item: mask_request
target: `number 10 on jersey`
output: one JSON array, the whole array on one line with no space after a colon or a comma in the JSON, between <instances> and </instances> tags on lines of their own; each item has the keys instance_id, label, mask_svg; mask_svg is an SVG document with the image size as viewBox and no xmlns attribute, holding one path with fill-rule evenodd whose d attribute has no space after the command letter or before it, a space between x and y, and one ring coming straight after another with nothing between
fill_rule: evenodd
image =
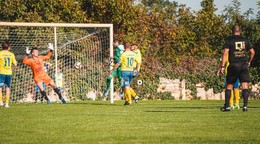
<instances>
[{"instance_id":1,"label":"number 10 on jersey","mask_svg":"<svg viewBox=\"0 0 260 144\"><path fill-rule=\"evenodd\" d=\"M134 66L133 65L134 58L127 58L128 60L128 67Z\"/></svg>"}]
</instances>

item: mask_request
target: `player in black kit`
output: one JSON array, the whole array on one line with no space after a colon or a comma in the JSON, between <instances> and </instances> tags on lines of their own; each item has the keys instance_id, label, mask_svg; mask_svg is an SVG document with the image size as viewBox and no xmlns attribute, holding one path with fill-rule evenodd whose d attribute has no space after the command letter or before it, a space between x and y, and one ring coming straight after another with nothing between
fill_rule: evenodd
<instances>
[{"instance_id":1,"label":"player in black kit","mask_svg":"<svg viewBox=\"0 0 260 144\"><path fill-rule=\"evenodd\" d=\"M230 111L229 101L230 99L231 93L232 88L233 90L233 85L238 77L242 85L242 95L244 104L243 107L243 111L246 112L247 110L249 92L248 89L248 84L250 81L249 71L248 67L249 67L251 62L253 59L255 53L253 49L249 40L241 36L241 30L239 26L235 25L232 30L233 35L227 38L225 42L221 66L221 73L224 73L225 68L225 64L227 56L228 54L228 60L230 64L227 69L226 83L227 83L225 91L225 102L224 107L220 108L220 110L224 112L226 111ZM250 55L249 59L248 57L248 50L250 54Z\"/></svg>"}]
</instances>

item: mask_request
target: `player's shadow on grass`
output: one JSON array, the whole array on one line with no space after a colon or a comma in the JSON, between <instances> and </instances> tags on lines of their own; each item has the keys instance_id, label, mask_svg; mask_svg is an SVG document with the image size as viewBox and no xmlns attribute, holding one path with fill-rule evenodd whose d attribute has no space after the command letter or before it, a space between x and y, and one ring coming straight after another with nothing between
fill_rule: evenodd
<instances>
[{"instance_id":1,"label":"player's shadow on grass","mask_svg":"<svg viewBox=\"0 0 260 144\"><path fill-rule=\"evenodd\" d=\"M86 101L82 101L84 102L79 102L67 103L68 105L72 104L70 105L75 105L73 104L78 105L92 105L107 106L117 106L122 104L112 104L108 102L107 103L103 102L104 103L100 102L96 102Z\"/></svg>"},{"instance_id":2,"label":"player's shadow on grass","mask_svg":"<svg viewBox=\"0 0 260 144\"><path fill-rule=\"evenodd\" d=\"M189 111L179 110L171 110L167 111L161 110L149 110L147 111L143 111L145 112L149 112L153 113L152 112L156 113L156 112L161 113L164 112L162 113L166 113L179 112L187 112Z\"/></svg>"},{"instance_id":3,"label":"player's shadow on grass","mask_svg":"<svg viewBox=\"0 0 260 144\"><path fill-rule=\"evenodd\" d=\"M172 106L170 107L151 107L149 108L154 108L163 109L161 108L166 109L214 109L222 107L220 106L201 106L187 107L179 106L181 107L177 106Z\"/></svg>"},{"instance_id":4,"label":"player's shadow on grass","mask_svg":"<svg viewBox=\"0 0 260 144\"><path fill-rule=\"evenodd\" d=\"M251 109L259 109L260 107L254 106L250 107L252 106L248 106L249 109L253 108ZM241 108L242 108L242 107L241 106Z\"/></svg>"},{"instance_id":5,"label":"player's shadow on grass","mask_svg":"<svg viewBox=\"0 0 260 144\"><path fill-rule=\"evenodd\" d=\"M221 107L219 106L196 106L192 107L176 106L173 106L169 107L151 107L149 108L156 109L164 109L162 110L147 110L143 112L160 112L164 113L173 112L188 112L200 109L211 110L219 109ZM169 109L169 110L165 110L168 109ZM175 109L173 110L170 109Z\"/></svg>"}]
</instances>

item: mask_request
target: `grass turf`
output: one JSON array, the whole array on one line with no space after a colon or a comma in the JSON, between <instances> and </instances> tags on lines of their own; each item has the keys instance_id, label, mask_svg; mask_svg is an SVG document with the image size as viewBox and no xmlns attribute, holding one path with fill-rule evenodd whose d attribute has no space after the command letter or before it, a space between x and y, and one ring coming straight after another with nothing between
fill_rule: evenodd
<instances>
[{"instance_id":1,"label":"grass turf","mask_svg":"<svg viewBox=\"0 0 260 144\"><path fill-rule=\"evenodd\" d=\"M249 104L248 112L242 112L242 109L237 110L233 110L229 112L220 112L219 108L223 105L223 101L142 101L132 106L123 106L124 101L116 101L113 105L106 101L87 101L78 103L56 104L46 105L48 104L13 104L8 108L0 108L0 143L92 143L103 143L107 144L112 143L176 143L260 143L260 101L255 101L251 100Z\"/></svg>"}]
</instances>

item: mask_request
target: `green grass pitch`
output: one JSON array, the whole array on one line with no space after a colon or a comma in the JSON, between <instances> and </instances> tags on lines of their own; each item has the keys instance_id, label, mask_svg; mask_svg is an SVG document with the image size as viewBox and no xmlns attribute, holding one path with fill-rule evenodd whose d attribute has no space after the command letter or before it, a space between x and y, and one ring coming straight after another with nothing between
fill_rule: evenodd
<instances>
[{"instance_id":1,"label":"green grass pitch","mask_svg":"<svg viewBox=\"0 0 260 144\"><path fill-rule=\"evenodd\" d=\"M132 106L123 106L124 101L117 101L113 104L110 104L109 101L89 101L73 103L68 103L65 105L54 103L50 105L45 104L11 104L9 108L0 108L0 143L6 144L11 143L38 143L46 144L63 143L74 144L81 143L87 144L91 143L118 144L135 143L156 144L161 143L165 144L182 143L217 143L221 144L226 143L260 143L260 101L250 99L248 112L242 112L242 109L237 110L233 110L229 112L220 112L219 108L223 105L224 101L179 101L172 101L142 101Z\"/></svg>"}]
</instances>

